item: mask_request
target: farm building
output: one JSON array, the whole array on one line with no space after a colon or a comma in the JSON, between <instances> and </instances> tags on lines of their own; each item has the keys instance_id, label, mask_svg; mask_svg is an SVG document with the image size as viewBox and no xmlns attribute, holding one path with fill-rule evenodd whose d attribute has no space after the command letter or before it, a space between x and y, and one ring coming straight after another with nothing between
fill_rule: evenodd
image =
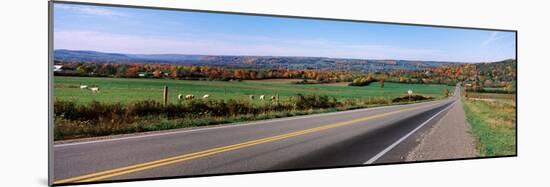
<instances>
[{"instance_id":1,"label":"farm building","mask_svg":"<svg viewBox=\"0 0 550 187\"><path fill-rule=\"evenodd\" d=\"M57 72L61 72L63 69L62 70L63 66L64 65L54 65L54 70L52 71Z\"/></svg>"},{"instance_id":2,"label":"farm building","mask_svg":"<svg viewBox=\"0 0 550 187\"><path fill-rule=\"evenodd\" d=\"M63 66L64 65L53 65L53 71L55 75L65 75L76 74L79 73L75 70L71 68Z\"/></svg>"},{"instance_id":3,"label":"farm building","mask_svg":"<svg viewBox=\"0 0 550 187\"><path fill-rule=\"evenodd\" d=\"M153 73L149 72L137 72L136 75L137 73L138 77L152 77L153 75Z\"/></svg>"}]
</instances>

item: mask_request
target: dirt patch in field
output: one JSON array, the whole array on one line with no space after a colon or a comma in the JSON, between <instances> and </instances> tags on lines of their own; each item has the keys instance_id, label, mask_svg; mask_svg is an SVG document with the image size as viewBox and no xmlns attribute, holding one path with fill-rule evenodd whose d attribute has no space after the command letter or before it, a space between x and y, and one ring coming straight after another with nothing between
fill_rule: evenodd
<instances>
[{"instance_id":1,"label":"dirt patch in field","mask_svg":"<svg viewBox=\"0 0 550 187\"><path fill-rule=\"evenodd\" d=\"M80 85L72 84L54 84L54 88L80 88Z\"/></svg>"},{"instance_id":2,"label":"dirt patch in field","mask_svg":"<svg viewBox=\"0 0 550 187\"><path fill-rule=\"evenodd\" d=\"M350 82L338 82L336 83L328 83L322 85L331 86L348 86Z\"/></svg>"},{"instance_id":3,"label":"dirt patch in field","mask_svg":"<svg viewBox=\"0 0 550 187\"><path fill-rule=\"evenodd\" d=\"M290 83L296 81L301 81L304 79L263 79L261 80L245 80L242 82L246 82L263 83Z\"/></svg>"}]
</instances>

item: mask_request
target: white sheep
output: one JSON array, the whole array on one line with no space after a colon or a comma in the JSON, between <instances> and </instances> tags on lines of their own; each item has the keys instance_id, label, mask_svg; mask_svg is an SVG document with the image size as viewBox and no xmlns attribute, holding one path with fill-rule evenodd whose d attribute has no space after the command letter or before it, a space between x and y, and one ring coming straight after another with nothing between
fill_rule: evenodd
<instances>
[{"instance_id":1,"label":"white sheep","mask_svg":"<svg viewBox=\"0 0 550 187\"><path fill-rule=\"evenodd\" d=\"M204 99L208 99L209 98L209 94L207 94L202 97Z\"/></svg>"},{"instance_id":2,"label":"white sheep","mask_svg":"<svg viewBox=\"0 0 550 187\"><path fill-rule=\"evenodd\" d=\"M254 100L255 96L253 95L251 95L249 96L250 100Z\"/></svg>"},{"instance_id":3,"label":"white sheep","mask_svg":"<svg viewBox=\"0 0 550 187\"><path fill-rule=\"evenodd\" d=\"M191 100L195 98L195 96L191 94L189 94L185 96L186 101L187 100Z\"/></svg>"},{"instance_id":4,"label":"white sheep","mask_svg":"<svg viewBox=\"0 0 550 187\"><path fill-rule=\"evenodd\" d=\"M179 99L177 100L182 100L183 98L183 94L178 94L177 98Z\"/></svg>"},{"instance_id":5,"label":"white sheep","mask_svg":"<svg viewBox=\"0 0 550 187\"><path fill-rule=\"evenodd\" d=\"M80 85L80 89L87 89L89 87L86 85Z\"/></svg>"},{"instance_id":6,"label":"white sheep","mask_svg":"<svg viewBox=\"0 0 550 187\"><path fill-rule=\"evenodd\" d=\"M98 93L100 91L99 88L100 87L91 87L90 90L94 93Z\"/></svg>"},{"instance_id":7,"label":"white sheep","mask_svg":"<svg viewBox=\"0 0 550 187\"><path fill-rule=\"evenodd\" d=\"M265 100L265 95L261 95L260 98L260 100Z\"/></svg>"},{"instance_id":8,"label":"white sheep","mask_svg":"<svg viewBox=\"0 0 550 187\"><path fill-rule=\"evenodd\" d=\"M271 100L274 101L276 100L276 96L271 96Z\"/></svg>"}]
</instances>

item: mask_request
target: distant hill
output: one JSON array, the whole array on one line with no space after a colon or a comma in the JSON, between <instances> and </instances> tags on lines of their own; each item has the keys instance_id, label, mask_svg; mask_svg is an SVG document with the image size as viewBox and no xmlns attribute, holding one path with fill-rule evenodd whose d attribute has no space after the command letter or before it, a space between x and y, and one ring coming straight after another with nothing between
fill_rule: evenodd
<instances>
[{"instance_id":1,"label":"distant hill","mask_svg":"<svg viewBox=\"0 0 550 187\"><path fill-rule=\"evenodd\" d=\"M93 51L69 50L59 49L54 51L54 61L77 62L112 63L154 63L192 65L202 65L239 68L270 68L268 69L278 68L302 70L307 69L318 69L322 70L326 69L335 70L359 70L364 72L379 71L386 71L402 69L403 70L419 70L437 67L444 65L457 64L457 62L423 61L397 60L353 59L318 57L295 57L273 56L229 56L207 55L168 54L134 54L108 53Z\"/></svg>"},{"instance_id":2,"label":"distant hill","mask_svg":"<svg viewBox=\"0 0 550 187\"><path fill-rule=\"evenodd\" d=\"M490 63L477 63L476 66L478 73L478 79L483 82L487 80L492 80L494 84L494 82L511 82L517 80L517 61L513 59L506 60Z\"/></svg>"}]
</instances>

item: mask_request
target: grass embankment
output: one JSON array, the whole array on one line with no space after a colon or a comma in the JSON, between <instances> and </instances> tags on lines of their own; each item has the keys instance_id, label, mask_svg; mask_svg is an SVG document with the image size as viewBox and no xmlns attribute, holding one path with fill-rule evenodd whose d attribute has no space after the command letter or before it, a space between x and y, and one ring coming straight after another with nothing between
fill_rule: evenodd
<instances>
[{"instance_id":1,"label":"grass embankment","mask_svg":"<svg viewBox=\"0 0 550 187\"><path fill-rule=\"evenodd\" d=\"M484 100L464 99L464 107L466 114L468 123L471 125L472 131L477 140L477 148L480 156L498 156L515 155L517 150L516 149L516 108L515 104L509 104L512 102L499 102L499 100Z\"/></svg>"},{"instance_id":2,"label":"grass embankment","mask_svg":"<svg viewBox=\"0 0 550 187\"><path fill-rule=\"evenodd\" d=\"M298 95L290 102L272 102L262 105L253 105L245 101L225 100L195 100L164 106L158 101L142 101L131 104L103 104L96 101L86 105L78 104L72 101L55 101L54 106L54 140L62 140L110 135L191 127L267 119L339 111L395 104L399 104L382 98L365 100L358 102L347 100L340 101L332 97L313 95Z\"/></svg>"}]
</instances>

